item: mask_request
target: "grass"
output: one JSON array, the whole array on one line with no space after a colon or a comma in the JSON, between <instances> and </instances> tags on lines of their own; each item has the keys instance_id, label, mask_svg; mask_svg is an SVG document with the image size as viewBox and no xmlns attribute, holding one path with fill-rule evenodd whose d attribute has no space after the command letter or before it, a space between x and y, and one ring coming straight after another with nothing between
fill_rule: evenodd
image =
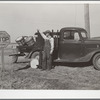
<instances>
[{"instance_id":1,"label":"grass","mask_svg":"<svg viewBox=\"0 0 100 100\"><path fill-rule=\"evenodd\" d=\"M6 50L5 53L5 69L3 73L3 77L1 72L0 75L0 89L31 89L31 90L35 89L40 90L40 89L61 90L100 90L100 71L95 70L93 67L93 66L83 66L69 67L68 65L66 66L60 66L60 65L55 67L55 68L50 71L42 71L38 69L34 69L30 68L17 71L16 70L16 69L25 67L27 65L26 61L23 57L19 59L19 63L13 64L11 62L12 58L7 55L11 53L11 51L7 52ZM0 67L1 69L1 64ZM2 77L1 79L1 75Z\"/></svg>"}]
</instances>

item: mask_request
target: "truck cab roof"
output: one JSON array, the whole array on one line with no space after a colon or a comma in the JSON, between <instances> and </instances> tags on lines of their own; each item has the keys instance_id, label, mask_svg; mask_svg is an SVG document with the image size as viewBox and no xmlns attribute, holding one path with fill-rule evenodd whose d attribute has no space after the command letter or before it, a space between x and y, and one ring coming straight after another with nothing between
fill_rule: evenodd
<instances>
[{"instance_id":1,"label":"truck cab roof","mask_svg":"<svg viewBox=\"0 0 100 100\"><path fill-rule=\"evenodd\" d=\"M85 29L84 28L76 27L65 27L60 30L61 31L67 30L80 31L85 31L87 33Z\"/></svg>"}]
</instances>

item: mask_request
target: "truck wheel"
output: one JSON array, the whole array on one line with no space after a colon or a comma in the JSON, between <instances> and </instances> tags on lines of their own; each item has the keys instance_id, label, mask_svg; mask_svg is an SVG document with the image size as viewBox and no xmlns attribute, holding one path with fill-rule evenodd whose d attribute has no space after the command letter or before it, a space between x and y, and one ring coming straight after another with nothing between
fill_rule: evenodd
<instances>
[{"instance_id":1,"label":"truck wheel","mask_svg":"<svg viewBox=\"0 0 100 100\"><path fill-rule=\"evenodd\" d=\"M100 70L100 53L96 54L93 58L93 64L95 69Z\"/></svg>"},{"instance_id":2,"label":"truck wheel","mask_svg":"<svg viewBox=\"0 0 100 100\"><path fill-rule=\"evenodd\" d=\"M16 63L18 59L18 56L14 55L16 56L12 56L12 63ZM18 49L16 47L14 50L13 48L13 53L16 54L18 54Z\"/></svg>"},{"instance_id":3,"label":"truck wheel","mask_svg":"<svg viewBox=\"0 0 100 100\"><path fill-rule=\"evenodd\" d=\"M31 59L38 59L39 61L39 52L37 51L38 52L34 52L31 57Z\"/></svg>"}]
</instances>

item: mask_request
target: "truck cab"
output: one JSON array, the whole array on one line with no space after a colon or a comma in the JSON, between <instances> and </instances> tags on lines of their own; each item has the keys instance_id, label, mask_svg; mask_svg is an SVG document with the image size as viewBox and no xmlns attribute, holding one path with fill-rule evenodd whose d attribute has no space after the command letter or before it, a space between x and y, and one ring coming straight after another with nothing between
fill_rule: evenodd
<instances>
[{"instance_id":1,"label":"truck cab","mask_svg":"<svg viewBox=\"0 0 100 100\"><path fill-rule=\"evenodd\" d=\"M87 62L91 61L96 69L100 69L100 39L95 40L97 39L95 38L88 38L87 34L88 34L86 30L82 28L72 27L65 27L67 28L62 28L59 33L58 44L56 42L56 45L58 45L56 49L58 54L56 54L58 56L55 58L58 58L53 61L56 62L67 62L65 63L69 62L71 63L80 62ZM55 53L53 54L55 55Z\"/></svg>"},{"instance_id":2,"label":"truck cab","mask_svg":"<svg viewBox=\"0 0 100 100\"><path fill-rule=\"evenodd\" d=\"M60 35L59 43L58 52L59 54L58 55L59 61L66 62L76 62L77 60L81 61L79 59L84 56L85 51L84 50L84 40L87 39L87 34L86 30L85 30L81 28L62 28L59 35Z\"/></svg>"}]
</instances>

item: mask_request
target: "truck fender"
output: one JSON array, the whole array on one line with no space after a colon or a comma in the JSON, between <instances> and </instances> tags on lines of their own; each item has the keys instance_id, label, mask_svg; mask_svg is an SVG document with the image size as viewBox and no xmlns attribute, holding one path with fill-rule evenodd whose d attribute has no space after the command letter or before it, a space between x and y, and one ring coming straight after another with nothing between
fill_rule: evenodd
<instances>
[{"instance_id":1,"label":"truck fender","mask_svg":"<svg viewBox=\"0 0 100 100\"><path fill-rule=\"evenodd\" d=\"M94 51L91 55L91 57L90 61L92 61L94 56L99 53L100 53L100 50L96 50L98 51Z\"/></svg>"},{"instance_id":2,"label":"truck fender","mask_svg":"<svg viewBox=\"0 0 100 100\"><path fill-rule=\"evenodd\" d=\"M85 56L80 58L81 59L76 59L75 62L87 62L92 61L93 57L98 53L100 53L100 50L95 50L97 51L94 51L90 53Z\"/></svg>"},{"instance_id":3,"label":"truck fender","mask_svg":"<svg viewBox=\"0 0 100 100\"><path fill-rule=\"evenodd\" d=\"M38 52L40 52L40 50L36 50L31 52L30 52L28 56L29 60L31 58L33 53Z\"/></svg>"},{"instance_id":4,"label":"truck fender","mask_svg":"<svg viewBox=\"0 0 100 100\"><path fill-rule=\"evenodd\" d=\"M93 57L98 53L100 53L100 50L96 50L96 51L91 52L84 57L83 57L84 59L85 60L81 59L86 62L92 61Z\"/></svg>"}]
</instances>

